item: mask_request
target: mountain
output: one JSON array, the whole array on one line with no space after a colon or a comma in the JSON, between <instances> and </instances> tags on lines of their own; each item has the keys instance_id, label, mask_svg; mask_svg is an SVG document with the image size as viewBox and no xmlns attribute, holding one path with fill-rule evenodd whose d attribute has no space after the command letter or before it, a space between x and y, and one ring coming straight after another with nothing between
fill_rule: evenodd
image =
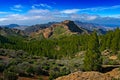
<instances>
[{"instance_id":1,"label":"mountain","mask_svg":"<svg viewBox=\"0 0 120 80\"><path fill-rule=\"evenodd\" d=\"M5 36L19 36L17 35L25 36L25 35L24 31L17 29L13 29L6 27L0 27L0 35Z\"/></svg>"},{"instance_id":2,"label":"mountain","mask_svg":"<svg viewBox=\"0 0 120 80\"><path fill-rule=\"evenodd\" d=\"M105 34L107 31L112 30L115 28L115 25L114 26L114 28L112 28L113 26L113 25L109 26L111 25L105 25L92 23L82 22L78 21L74 21L77 26L84 28L88 30L92 31L96 30L98 34ZM112 26L112 27L111 27L111 26Z\"/></svg>"},{"instance_id":3,"label":"mountain","mask_svg":"<svg viewBox=\"0 0 120 80\"><path fill-rule=\"evenodd\" d=\"M120 27L120 25L117 25L113 24L115 25L111 24L100 24L87 22L75 21L74 21L76 25L79 25L77 26L82 27L91 31L95 30L93 29L97 30L102 29L100 30L106 31L113 30L118 27Z\"/></svg>"},{"instance_id":4,"label":"mountain","mask_svg":"<svg viewBox=\"0 0 120 80\"><path fill-rule=\"evenodd\" d=\"M39 30L36 32L31 33L31 37L35 38L38 37L43 36L45 38L51 38L49 37L54 38L55 38L63 36L68 36L74 34L88 34L90 31L83 28L77 26L74 22L69 20L67 20L63 21L64 22L54 24L49 27L45 28L46 29Z\"/></svg>"},{"instance_id":5,"label":"mountain","mask_svg":"<svg viewBox=\"0 0 120 80\"><path fill-rule=\"evenodd\" d=\"M32 33L33 32L37 32L39 30L44 29L52 25L58 23L56 22L50 22L46 24L38 24L30 26L27 27L24 31L28 34Z\"/></svg>"},{"instance_id":6,"label":"mountain","mask_svg":"<svg viewBox=\"0 0 120 80\"><path fill-rule=\"evenodd\" d=\"M10 25L5 25L1 27L5 27L12 28L19 27L21 25L15 24L8 24Z\"/></svg>"},{"instance_id":7,"label":"mountain","mask_svg":"<svg viewBox=\"0 0 120 80\"><path fill-rule=\"evenodd\" d=\"M25 30L25 28L29 27L25 25L12 24L8 24L10 25L1 25L1 27L5 27L13 29Z\"/></svg>"},{"instance_id":8,"label":"mountain","mask_svg":"<svg viewBox=\"0 0 120 80\"><path fill-rule=\"evenodd\" d=\"M105 25L103 25L92 23L82 22L78 21L74 21L77 26L78 24L78 26L89 30L92 31L95 29L96 30L101 29L105 31L106 31ZM106 25L106 27L107 27L107 26Z\"/></svg>"}]
</instances>

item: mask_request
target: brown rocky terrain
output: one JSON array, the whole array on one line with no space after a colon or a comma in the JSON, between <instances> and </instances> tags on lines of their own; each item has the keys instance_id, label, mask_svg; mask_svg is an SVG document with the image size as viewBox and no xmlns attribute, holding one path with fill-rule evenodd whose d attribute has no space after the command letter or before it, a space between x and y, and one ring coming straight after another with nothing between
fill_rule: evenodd
<instances>
[{"instance_id":1,"label":"brown rocky terrain","mask_svg":"<svg viewBox=\"0 0 120 80\"><path fill-rule=\"evenodd\" d=\"M78 25L74 24L74 22L69 20L65 20L67 21L64 21L60 23L54 24L47 28L40 30L39 30L36 32L31 33L31 37L36 38L34 37L39 37L41 34L45 37L43 38L48 38L52 36L55 37L61 35L65 35L78 34L84 34L84 33L88 34L90 32L86 30L77 26Z\"/></svg>"},{"instance_id":2,"label":"brown rocky terrain","mask_svg":"<svg viewBox=\"0 0 120 80\"><path fill-rule=\"evenodd\" d=\"M120 72L119 68L117 68L113 69L113 70L106 73L102 73L94 71L87 72L83 72L79 71L79 72L72 73L66 76L60 77L54 80L108 80L119 79L120 77Z\"/></svg>"}]
</instances>

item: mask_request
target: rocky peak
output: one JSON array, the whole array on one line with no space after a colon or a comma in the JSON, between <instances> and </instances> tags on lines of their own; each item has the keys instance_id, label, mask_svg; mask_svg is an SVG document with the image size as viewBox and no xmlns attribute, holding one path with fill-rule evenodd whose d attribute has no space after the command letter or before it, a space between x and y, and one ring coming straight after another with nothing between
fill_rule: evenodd
<instances>
[{"instance_id":1,"label":"rocky peak","mask_svg":"<svg viewBox=\"0 0 120 80\"><path fill-rule=\"evenodd\" d=\"M31 36L33 37L37 36L38 38L40 34L44 34L42 35L46 38L48 38L52 36L53 37L57 37L65 35L79 34L89 33L88 32L88 31L82 28L79 28L74 22L69 20L67 20L63 21L64 22L54 24L49 27L46 28L38 31L38 32L33 33Z\"/></svg>"},{"instance_id":2,"label":"rocky peak","mask_svg":"<svg viewBox=\"0 0 120 80\"><path fill-rule=\"evenodd\" d=\"M67 25L69 29L71 32L84 33L88 33L87 30L84 29L77 26L74 22L75 21L66 20L62 22L63 24Z\"/></svg>"},{"instance_id":3,"label":"rocky peak","mask_svg":"<svg viewBox=\"0 0 120 80\"><path fill-rule=\"evenodd\" d=\"M66 20L61 23L66 24L74 23L74 22L70 20Z\"/></svg>"}]
</instances>

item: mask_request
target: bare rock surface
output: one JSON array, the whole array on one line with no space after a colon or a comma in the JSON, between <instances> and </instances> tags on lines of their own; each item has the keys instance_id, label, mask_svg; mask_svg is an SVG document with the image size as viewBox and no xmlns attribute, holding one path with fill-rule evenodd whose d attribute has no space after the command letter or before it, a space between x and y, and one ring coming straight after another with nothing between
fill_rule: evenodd
<instances>
[{"instance_id":1,"label":"bare rock surface","mask_svg":"<svg viewBox=\"0 0 120 80\"><path fill-rule=\"evenodd\" d=\"M74 73L72 73L66 76L60 77L54 80L113 80L113 78L117 78L116 79L120 78L120 72L119 68L116 68L111 71L106 73L102 73L94 71L84 72L79 71Z\"/></svg>"}]
</instances>

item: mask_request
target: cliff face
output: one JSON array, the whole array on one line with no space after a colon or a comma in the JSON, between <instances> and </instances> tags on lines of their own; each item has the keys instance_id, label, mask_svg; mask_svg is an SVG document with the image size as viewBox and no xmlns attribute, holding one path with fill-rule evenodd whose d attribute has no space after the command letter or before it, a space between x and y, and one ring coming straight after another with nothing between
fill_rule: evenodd
<instances>
[{"instance_id":1,"label":"cliff face","mask_svg":"<svg viewBox=\"0 0 120 80\"><path fill-rule=\"evenodd\" d=\"M118 68L115 68L117 69L113 69L112 71L106 73L102 73L93 71L89 72L79 72L81 71L73 73L72 73L66 76L60 77L54 80L111 80L120 78L120 72Z\"/></svg>"}]
</instances>

